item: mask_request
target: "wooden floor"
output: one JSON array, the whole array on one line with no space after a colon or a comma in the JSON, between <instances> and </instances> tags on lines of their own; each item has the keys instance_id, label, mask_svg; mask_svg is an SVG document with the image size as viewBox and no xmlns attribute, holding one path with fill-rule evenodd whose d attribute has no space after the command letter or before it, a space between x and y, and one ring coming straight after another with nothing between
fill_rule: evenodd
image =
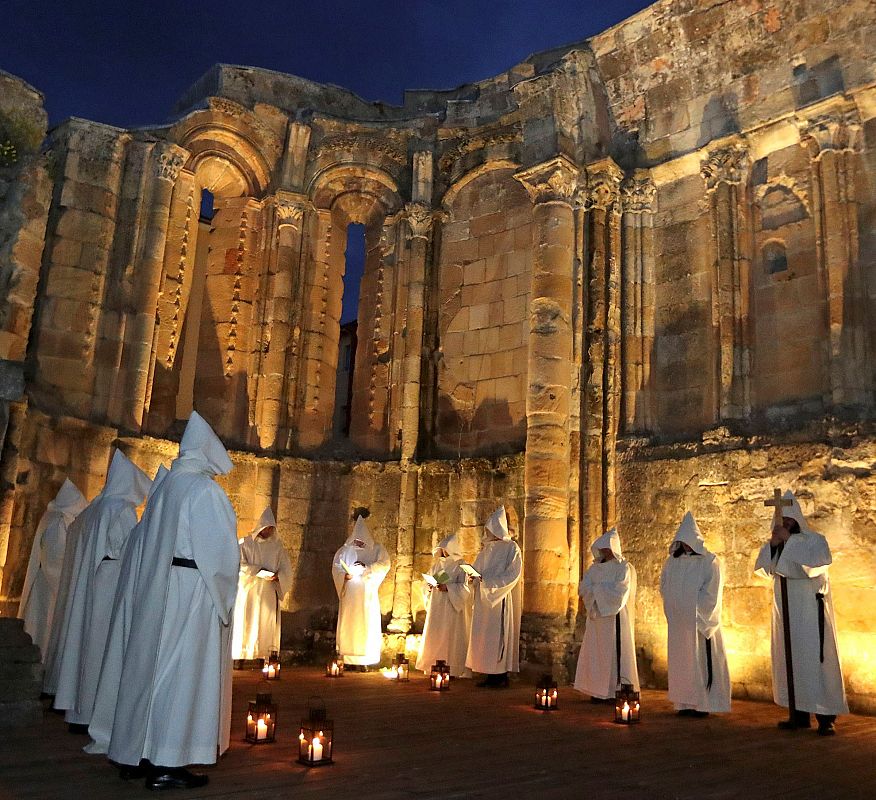
<instances>
[{"instance_id":1,"label":"wooden floor","mask_svg":"<svg viewBox=\"0 0 876 800\"><path fill-rule=\"evenodd\" d=\"M431 693L419 675L408 684L393 684L376 673L350 675L331 681L312 668L284 671L284 680L270 684L279 708L278 742L271 745L248 745L241 740L246 699L254 695L258 673L235 674L234 721L231 749L215 767L207 767L211 781L205 789L174 794L194 798L443 798L594 798L876 798L876 718L849 716L838 720L839 736L821 739L812 731L782 732L774 728L781 711L768 703L735 702L732 715L699 720L676 718L663 692L643 692L643 721L629 728L611 723L611 706L591 705L570 689L562 691L559 712L543 713L530 708L530 685L518 681L508 690L475 689L470 681L456 681L450 693ZM0 731L0 798L98 800L147 796L141 782L124 783L106 760L81 752L87 738L67 733L62 717L47 712L42 725L16 732ZM335 765L309 770L294 763L298 722L309 695L322 696L335 723Z\"/></svg>"}]
</instances>

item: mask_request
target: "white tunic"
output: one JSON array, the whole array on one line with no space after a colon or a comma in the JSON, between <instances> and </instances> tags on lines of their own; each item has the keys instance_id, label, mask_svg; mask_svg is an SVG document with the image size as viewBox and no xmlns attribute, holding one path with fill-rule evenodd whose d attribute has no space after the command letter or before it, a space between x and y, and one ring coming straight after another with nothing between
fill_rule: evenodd
<instances>
[{"instance_id":1,"label":"white tunic","mask_svg":"<svg viewBox=\"0 0 876 800\"><path fill-rule=\"evenodd\" d=\"M363 519L359 517L350 536L342 547L336 552L332 566L332 576L339 599L339 607L336 637L336 648L347 664L354 665L371 665L380 662L382 646L382 633L379 588L390 568L390 559L386 548L374 541ZM360 575L345 580L346 571L341 562L351 567L359 561L365 566ZM357 548L353 543L355 539L363 540L365 547Z\"/></svg>"},{"instance_id":2,"label":"white tunic","mask_svg":"<svg viewBox=\"0 0 876 800\"><path fill-rule=\"evenodd\" d=\"M24 629L40 649L41 657L45 658L59 586L68 527L79 513L87 506L87 501L78 489L69 479L65 479L57 496L49 504L37 527L21 597L18 617L24 620Z\"/></svg>"},{"instance_id":3,"label":"white tunic","mask_svg":"<svg viewBox=\"0 0 876 800\"><path fill-rule=\"evenodd\" d=\"M436 555L429 571L431 575L438 576L445 572L448 577L446 593L435 588L426 593L426 617L416 669L428 673L435 662L440 659L448 663L452 677L464 676L467 672L465 665L471 626L471 593L466 574L460 569L463 559L459 551L457 534L453 534L442 541L434 551L445 550L449 553L447 557Z\"/></svg>"},{"instance_id":4,"label":"white tunic","mask_svg":"<svg viewBox=\"0 0 876 800\"><path fill-rule=\"evenodd\" d=\"M275 531L267 540L258 536L259 531L276 524L272 521L270 525L262 525L240 542L240 557L241 561L238 591L235 607L232 653L234 659L248 659L267 658L272 651L280 651L281 618L280 609L283 598L292 587L292 561ZM257 577L260 570L267 570L276 574L278 580Z\"/></svg>"},{"instance_id":5,"label":"white tunic","mask_svg":"<svg viewBox=\"0 0 876 800\"><path fill-rule=\"evenodd\" d=\"M219 440L202 418L193 412L180 445L180 455L148 503L142 521L144 529L133 608L108 756L117 763L135 765L145 758L158 765L172 767L195 763L213 763L229 745L231 716L231 625L239 568L235 513L225 493L212 478L229 472L233 465ZM196 567L171 564L174 559L194 560Z\"/></svg>"},{"instance_id":6,"label":"white tunic","mask_svg":"<svg viewBox=\"0 0 876 800\"><path fill-rule=\"evenodd\" d=\"M578 588L587 614L585 632L577 664L574 688L593 697L606 699L614 698L619 683L628 683L639 691L639 683L635 650L633 616L630 609L635 607L636 577L635 568L621 556L619 539L614 529L596 541L591 548L595 558L600 558L599 548L611 546L616 558L603 562L598 561L590 566ZM621 658L619 671L617 656L617 617L620 624Z\"/></svg>"},{"instance_id":7,"label":"white tunic","mask_svg":"<svg viewBox=\"0 0 876 800\"><path fill-rule=\"evenodd\" d=\"M780 576L786 576L791 634L792 664L796 710L825 715L839 715L848 711L837 644L832 596L827 572L832 559L826 538L810 529L794 496L789 492L784 496L795 504L789 509L783 509L784 516L796 518L802 531L790 536L780 555L772 556L769 543L763 544L754 567L757 575L773 580L771 643L773 691L775 704L785 707L789 706L785 655ZM824 605L823 662L821 656L818 615L819 595Z\"/></svg>"},{"instance_id":8,"label":"white tunic","mask_svg":"<svg viewBox=\"0 0 876 800\"><path fill-rule=\"evenodd\" d=\"M669 698L678 710L689 709L706 712L729 712L731 704L730 678L721 629L721 607L723 583L721 567L717 557L707 550L692 515L687 514L675 538L671 552L683 541L694 549L693 554L670 555L665 564L661 576L660 586L668 628L667 642ZM711 688L709 688L709 657L711 661Z\"/></svg>"},{"instance_id":9,"label":"white tunic","mask_svg":"<svg viewBox=\"0 0 876 800\"><path fill-rule=\"evenodd\" d=\"M490 518L487 524L488 531L503 538L487 540L473 565L483 578L473 583L474 599L470 640L466 660L466 667L479 673L496 674L519 671L519 643L522 608L522 581L523 560L520 549L508 532L504 506Z\"/></svg>"},{"instance_id":10,"label":"white tunic","mask_svg":"<svg viewBox=\"0 0 876 800\"><path fill-rule=\"evenodd\" d=\"M81 515L83 526L75 556L74 566L62 637L59 641L59 672L54 708L66 710L65 718L68 723L88 724L91 717L119 572L119 557L129 534L137 522L136 508L144 499L152 481L120 451L116 450L109 468L105 485L100 494Z\"/></svg>"}]
</instances>

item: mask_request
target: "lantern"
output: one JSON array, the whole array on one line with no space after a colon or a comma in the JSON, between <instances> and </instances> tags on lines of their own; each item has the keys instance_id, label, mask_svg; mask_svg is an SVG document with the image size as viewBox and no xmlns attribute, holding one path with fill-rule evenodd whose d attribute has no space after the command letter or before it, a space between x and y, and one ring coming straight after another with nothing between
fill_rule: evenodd
<instances>
[{"instance_id":1,"label":"lantern","mask_svg":"<svg viewBox=\"0 0 876 800\"><path fill-rule=\"evenodd\" d=\"M344 677L344 661L343 656L338 655L330 660L326 666L326 672L325 670L326 677L335 678Z\"/></svg>"},{"instance_id":2,"label":"lantern","mask_svg":"<svg viewBox=\"0 0 876 800\"><path fill-rule=\"evenodd\" d=\"M257 693L256 699L249 701L247 715L245 741L256 744L274 742L277 713L277 705L272 702L272 697L270 693Z\"/></svg>"},{"instance_id":3,"label":"lantern","mask_svg":"<svg viewBox=\"0 0 876 800\"><path fill-rule=\"evenodd\" d=\"M302 719L299 737L299 749L298 762L309 767L333 764L333 722L327 719L326 707L320 698L310 698L317 703L309 702L307 708L307 717Z\"/></svg>"},{"instance_id":4,"label":"lantern","mask_svg":"<svg viewBox=\"0 0 876 800\"><path fill-rule=\"evenodd\" d=\"M614 722L620 724L632 724L640 722L640 693L633 690L632 684L622 684L615 694L615 715Z\"/></svg>"},{"instance_id":5,"label":"lantern","mask_svg":"<svg viewBox=\"0 0 876 800\"><path fill-rule=\"evenodd\" d=\"M410 667L408 658L403 653L399 653L396 658L396 680L400 682L407 682L410 680L409 671Z\"/></svg>"},{"instance_id":6,"label":"lantern","mask_svg":"<svg viewBox=\"0 0 876 800\"><path fill-rule=\"evenodd\" d=\"M280 666L279 653L276 651L272 651L269 657L262 668L263 678L266 680L278 680L280 675Z\"/></svg>"},{"instance_id":7,"label":"lantern","mask_svg":"<svg viewBox=\"0 0 876 800\"><path fill-rule=\"evenodd\" d=\"M556 681L552 679L551 675L545 673L537 684L535 695L535 708L540 710L549 711L557 710L558 706L558 686Z\"/></svg>"},{"instance_id":8,"label":"lantern","mask_svg":"<svg viewBox=\"0 0 876 800\"><path fill-rule=\"evenodd\" d=\"M430 676L430 690L439 691L445 691L449 690L450 676L450 668L444 660L437 660L431 669Z\"/></svg>"}]
</instances>

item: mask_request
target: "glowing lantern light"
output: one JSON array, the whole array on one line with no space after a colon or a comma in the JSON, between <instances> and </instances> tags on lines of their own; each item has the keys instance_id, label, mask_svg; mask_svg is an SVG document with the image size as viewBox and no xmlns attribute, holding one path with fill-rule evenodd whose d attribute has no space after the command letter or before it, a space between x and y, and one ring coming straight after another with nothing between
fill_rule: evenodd
<instances>
[{"instance_id":1,"label":"glowing lantern light","mask_svg":"<svg viewBox=\"0 0 876 800\"><path fill-rule=\"evenodd\" d=\"M262 669L263 678L266 680L279 680L280 674L280 666L279 653L276 651L272 651L269 656Z\"/></svg>"},{"instance_id":2,"label":"glowing lantern light","mask_svg":"<svg viewBox=\"0 0 876 800\"><path fill-rule=\"evenodd\" d=\"M323 701L319 698L310 698L318 703L308 702L306 718L302 719L299 736L299 752L297 761L305 766L312 767L333 764L333 722L327 718L327 713Z\"/></svg>"},{"instance_id":3,"label":"glowing lantern light","mask_svg":"<svg viewBox=\"0 0 876 800\"><path fill-rule=\"evenodd\" d=\"M615 715L614 722L620 724L632 724L640 722L640 693L633 690L632 684L621 684L619 689L615 692Z\"/></svg>"},{"instance_id":4,"label":"glowing lantern light","mask_svg":"<svg viewBox=\"0 0 876 800\"><path fill-rule=\"evenodd\" d=\"M450 687L450 667L442 660L437 660L431 669L430 676L430 690L439 691L448 691Z\"/></svg>"},{"instance_id":5,"label":"glowing lantern light","mask_svg":"<svg viewBox=\"0 0 876 800\"><path fill-rule=\"evenodd\" d=\"M344 661L343 656L339 655L330 660L326 666L325 675L331 678L339 678L344 676Z\"/></svg>"},{"instance_id":6,"label":"glowing lantern light","mask_svg":"<svg viewBox=\"0 0 876 800\"><path fill-rule=\"evenodd\" d=\"M558 709L558 686L556 681L552 679L551 675L545 673L537 684L535 695L535 708L540 710L551 711Z\"/></svg>"},{"instance_id":7,"label":"glowing lantern light","mask_svg":"<svg viewBox=\"0 0 876 800\"><path fill-rule=\"evenodd\" d=\"M272 702L272 697L270 693L257 693L256 699L249 701L247 713L245 741L256 744L274 742L277 717L277 705Z\"/></svg>"}]
</instances>

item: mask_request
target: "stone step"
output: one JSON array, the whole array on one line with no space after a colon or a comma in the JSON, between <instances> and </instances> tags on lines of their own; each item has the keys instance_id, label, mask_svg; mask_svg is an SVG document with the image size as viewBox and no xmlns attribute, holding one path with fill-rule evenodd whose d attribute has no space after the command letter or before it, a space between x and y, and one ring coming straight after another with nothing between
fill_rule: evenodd
<instances>
[{"instance_id":1,"label":"stone step","mask_svg":"<svg viewBox=\"0 0 876 800\"><path fill-rule=\"evenodd\" d=\"M43 677L43 665L38 661L6 661L0 657L0 680L6 680L14 678L18 678L31 677L35 680L42 681Z\"/></svg>"},{"instance_id":2,"label":"stone step","mask_svg":"<svg viewBox=\"0 0 876 800\"><path fill-rule=\"evenodd\" d=\"M0 701L0 729L7 728L41 724L44 716L44 710L42 704L37 700L18 700L8 702Z\"/></svg>"},{"instance_id":3,"label":"stone step","mask_svg":"<svg viewBox=\"0 0 876 800\"><path fill-rule=\"evenodd\" d=\"M0 664L18 663L23 664L40 663L40 652L38 646L31 644L23 645L7 647L0 647Z\"/></svg>"},{"instance_id":4,"label":"stone step","mask_svg":"<svg viewBox=\"0 0 876 800\"><path fill-rule=\"evenodd\" d=\"M0 702L7 702L31 700L38 700L41 692L42 681L30 675L25 675L17 677L0 679Z\"/></svg>"}]
</instances>

